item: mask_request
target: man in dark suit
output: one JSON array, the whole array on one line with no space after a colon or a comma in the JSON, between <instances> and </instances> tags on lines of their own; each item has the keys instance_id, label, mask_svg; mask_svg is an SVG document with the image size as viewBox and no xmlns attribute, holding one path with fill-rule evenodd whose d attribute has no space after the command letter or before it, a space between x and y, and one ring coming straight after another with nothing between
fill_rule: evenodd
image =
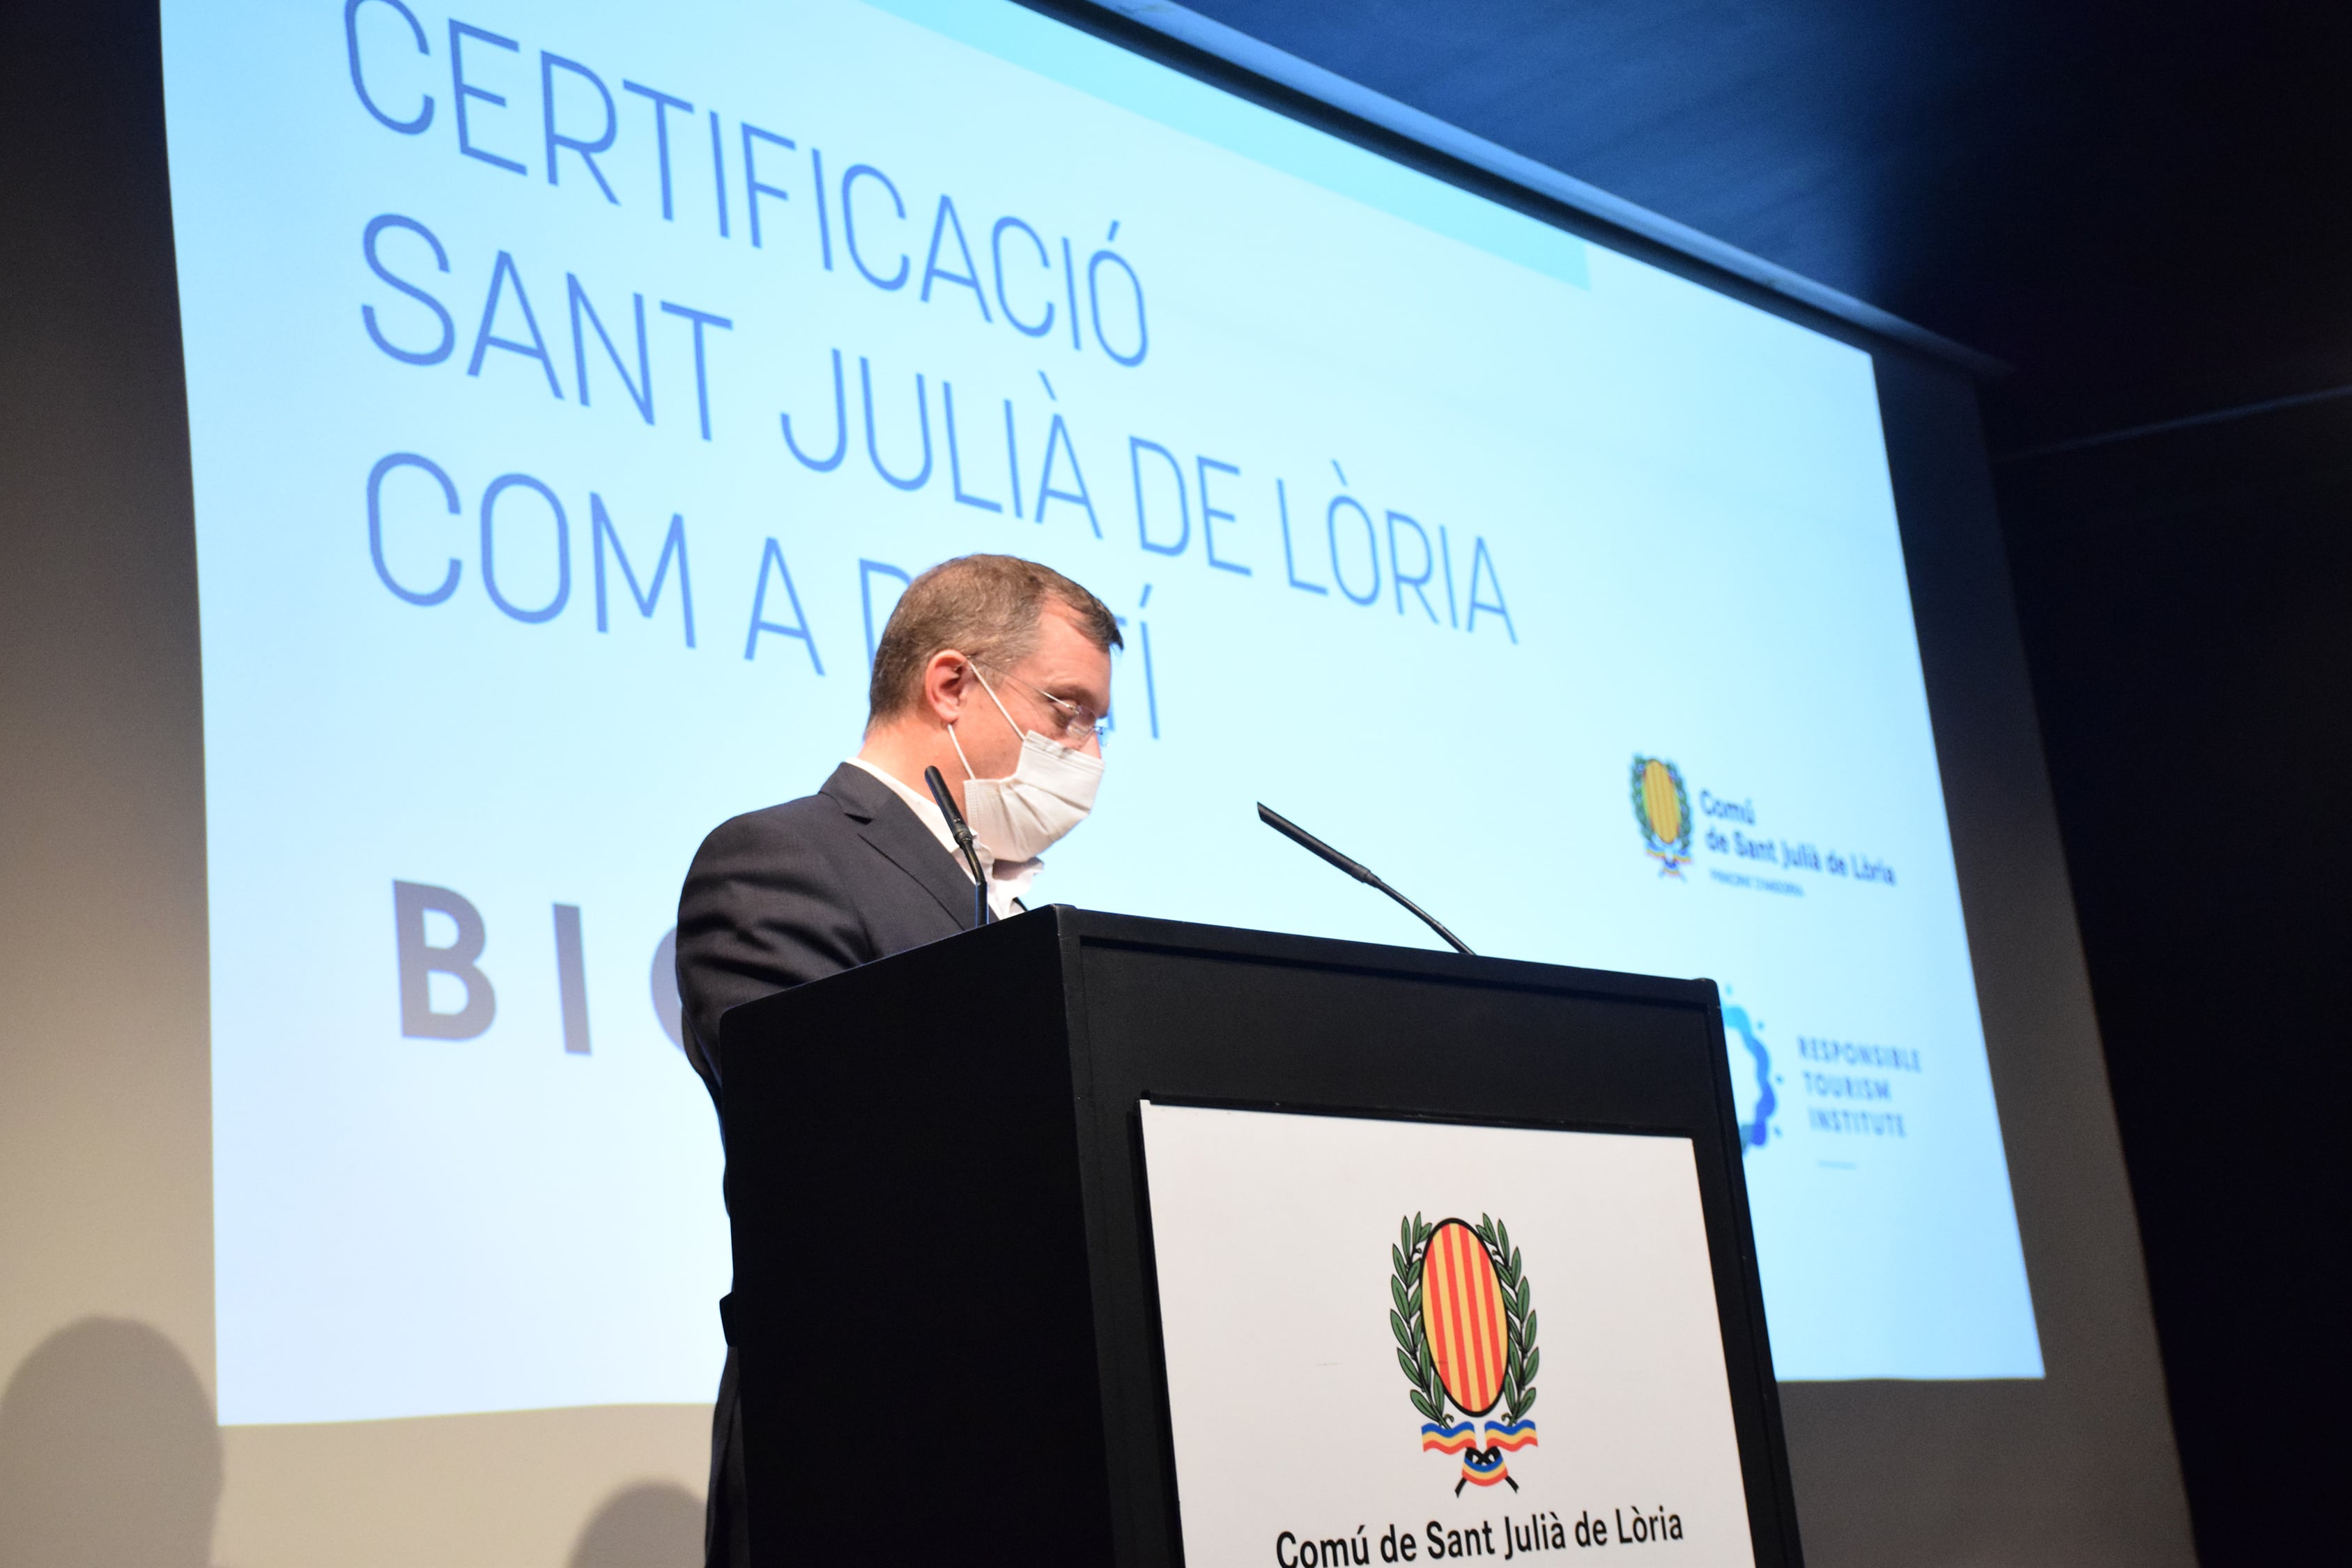
<instances>
[{"instance_id":1,"label":"man in dark suit","mask_svg":"<svg viewBox=\"0 0 2352 1568\"><path fill-rule=\"evenodd\" d=\"M1087 815L1101 772L1100 722L1109 705L1110 650L1122 643L1114 616L1094 595L1057 572L1012 556L975 555L947 562L919 576L901 597L876 649L864 745L813 795L735 817L710 833L696 855L682 890L677 930L677 973L688 1056L723 1110L719 1020L727 1008L956 933L973 923L975 883L925 784L925 768L937 766L973 832L993 914L1017 913L1045 848ZM740 1568L748 1563L734 1353L731 1346L714 1415L713 1463L706 1525L706 1563ZM858 1048L856 1041L811 1041L811 1048Z\"/></svg>"}]
</instances>

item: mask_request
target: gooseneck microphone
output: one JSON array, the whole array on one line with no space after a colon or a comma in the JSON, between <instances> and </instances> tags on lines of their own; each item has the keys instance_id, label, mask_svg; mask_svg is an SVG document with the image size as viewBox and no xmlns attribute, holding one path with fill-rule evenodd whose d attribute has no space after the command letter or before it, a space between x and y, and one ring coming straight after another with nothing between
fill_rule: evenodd
<instances>
[{"instance_id":1,"label":"gooseneck microphone","mask_svg":"<svg viewBox=\"0 0 2352 1568\"><path fill-rule=\"evenodd\" d=\"M964 855L975 881L975 927L989 923L992 919L988 902L987 879L978 859L974 838L939 769L935 765L925 768L926 782L949 826L952 837Z\"/></svg>"},{"instance_id":2,"label":"gooseneck microphone","mask_svg":"<svg viewBox=\"0 0 2352 1568\"><path fill-rule=\"evenodd\" d=\"M1448 929L1369 869L1260 803L1255 809L1261 821L1346 874L1386 894L1431 928L1440 937L1465 956L1477 956Z\"/></svg>"}]
</instances>

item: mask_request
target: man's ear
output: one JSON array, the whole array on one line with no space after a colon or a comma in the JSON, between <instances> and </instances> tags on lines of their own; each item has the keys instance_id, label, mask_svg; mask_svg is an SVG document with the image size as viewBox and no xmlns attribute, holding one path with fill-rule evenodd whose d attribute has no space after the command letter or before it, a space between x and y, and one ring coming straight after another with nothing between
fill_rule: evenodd
<instances>
[{"instance_id":1,"label":"man's ear","mask_svg":"<svg viewBox=\"0 0 2352 1568\"><path fill-rule=\"evenodd\" d=\"M943 723L952 724L960 720L971 683L970 665L963 656L950 649L935 653L923 668L923 701L928 710Z\"/></svg>"}]
</instances>

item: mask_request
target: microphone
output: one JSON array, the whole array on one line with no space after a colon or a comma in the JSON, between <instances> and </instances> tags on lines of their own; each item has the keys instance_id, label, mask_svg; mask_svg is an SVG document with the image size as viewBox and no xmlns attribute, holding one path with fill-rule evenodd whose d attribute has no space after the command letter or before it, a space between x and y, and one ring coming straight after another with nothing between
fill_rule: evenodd
<instances>
[{"instance_id":1,"label":"microphone","mask_svg":"<svg viewBox=\"0 0 2352 1568\"><path fill-rule=\"evenodd\" d=\"M935 766L926 766L925 779L932 795L947 821L951 836L964 855L975 881L975 927L988 923L992 919L988 902L987 879L978 859L974 838L939 769Z\"/></svg>"},{"instance_id":2,"label":"microphone","mask_svg":"<svg viewBox=\"0 0 2352 1568\"><path fill-rule=\"evenodd\" d=\"M1431 928L1434 932L1463 955L1475 957L1475 953L1439 921L1385 882L1372 871L1328 845L1259 802L1256 808L1260 820L1346 874L1386 894Z\"/></svg>"}]
</instances>

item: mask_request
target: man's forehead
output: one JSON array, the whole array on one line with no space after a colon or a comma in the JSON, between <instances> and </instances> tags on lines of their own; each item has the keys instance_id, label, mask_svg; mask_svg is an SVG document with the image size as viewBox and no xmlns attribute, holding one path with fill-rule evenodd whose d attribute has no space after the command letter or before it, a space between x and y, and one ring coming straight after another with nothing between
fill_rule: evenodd
<instances>
[{"instance_id":1,"label":"man's forehead","mask_svg":"<svg viewBox=\"0 0 2352 1568\"><path fill-rule=\"evenodd\" d=\"M1071 610L1057 602L1050 602L1041 610L1038 637L1029 656L1023 661L1026 673L1042 673L1066 679L1082 679L1100 675L1108 667L1108 652L1097 647Z\"/></svg>"},{"instance_id":2,"label":"man's forehead","mask_svg":"<svg viewBox=\"0 0 2352 1568\"><path fill-rule=\"evenodd\" d=\"M1101 652L1087 635L1076 613L1057 601L1049 601L1041 610L1035 651L1037 655L1096 655Z\"/></svg>"}]
</instances>

